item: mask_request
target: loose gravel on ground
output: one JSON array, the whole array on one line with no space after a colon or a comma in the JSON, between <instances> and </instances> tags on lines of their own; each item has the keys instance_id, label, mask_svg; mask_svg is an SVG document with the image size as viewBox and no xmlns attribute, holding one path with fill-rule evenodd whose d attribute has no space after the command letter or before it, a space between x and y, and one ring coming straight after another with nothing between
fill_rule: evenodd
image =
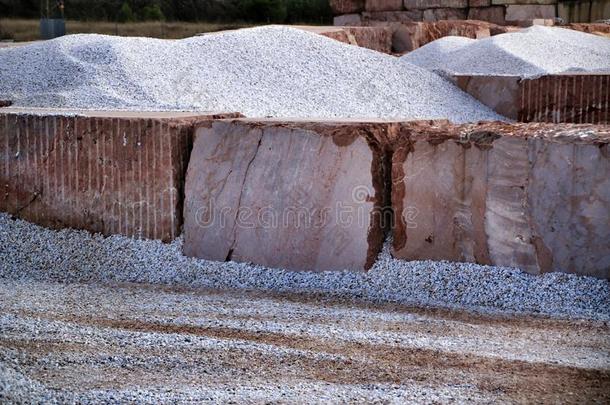
<instances>
[{"instance_id":1,"label":"loose gravel on ground","mask_svg":"<svg viewBox=\"0 0 610 405\"><path fill-rule=\"evenodd\" d=\"M608 402L610 396L606 388L610 382L610 328L601 322L536 319L522 317L500 318L449 311L406 309L388 305L358 304L339 300L254 293L182 289L145 285L66 284L20 280L4 280L0 285L0 403L229 403L409 403L557 403Z\"/></svg>"},{"instance_id":2,"label":"loose gravel on ground","mask_svg":"<svg viewBox=\"0 0 610 405\"><path fill-rule=\"evenodd\" d=\"M289 27L267 26L219 33L175 41L144 38L130 38L95 35L71 35L52 40L0 51L0 99L12 99L15 106L109 110L185 110L239 112L250 117L269 117L328 118L448 119L455 122L467 122L502 119L497 114L437 75L413 65L402 63L395 57L355 46L347 45L320 35Z\"/></svg>"},{"instance_id":3,"label":"loose gravel on ground","mask_svg":"<svg viewBox=\"0 0 610 405\"><path fill-rule=\"evenodd\" d=\"M378 302L394 302L409 305L457 308L464 307L486 312L533 313L563 318L583 318L610 321L610 283L606 280L560 273L550 273L539 276L528 275L517 269L448 262L420 261L410 262L392 259L387 245L372 269L365 273L342 271L314 273L271 269L252 264L229 262L213 262L183 256L181 238L170 244L147 240L137 240L119 236L105 237L75 230L53 231L0 213L0 278L66 282L132 282L219 289L242 289L286 293L320 293L340 297Z\"/></svg>"},{"instance_id":4,"label":"loose gravel on ground","mask_svg":"<svg viewBox=\"0 0 610 405\"><path fill-rule=\"evenodd\" d=\"M532 77L547 74L570 72L610 72L610 39L595 35L562 28L539 26L534 26L522 31L502 34L474 41L458 40L453 37L441 38L401 57L401 61L419 66L434 71L450 74L485 75L513 75L523 77Z\"/></svg>"}]
</instances>

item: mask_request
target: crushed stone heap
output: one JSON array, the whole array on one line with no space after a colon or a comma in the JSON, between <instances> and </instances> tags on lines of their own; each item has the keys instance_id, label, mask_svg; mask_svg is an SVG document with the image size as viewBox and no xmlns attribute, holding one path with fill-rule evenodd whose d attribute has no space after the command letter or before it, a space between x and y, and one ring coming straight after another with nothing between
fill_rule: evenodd
<instances>
[{"instance_id":1,"label":"crushed stone heap","mask_svg":"<svg viewBox=\"0 0 610 405\"><path fill-rule=\"evenodd\" d=\"M250 117L357 118L426 119L442 118L457 122L501 119L498 115L440 77L419 67L404 63L394 57L346 44L308 32L286 27L266 26L190 38L176 41L145 38L126 38L96 35L73 35L25 46L0 51L0 99L11 99L16 106L49 107L87 109L236 111Z\"/></svg>"},{"instance_id":2,"label":"crushed stone heap","mask_svg":"<svg viewBox=\"0 0 610 405\"><path fill-rule=\"evenodd\" d=\"M511 75L527 77L567 72L610 72L610 39L594 35L567 29L541 26L533 26L524 31L507 33L479 40L458 40L453 37L446 37L430 43L400 58L404 62L442 73L473 75Z\"/></svg>"}]
</instances>

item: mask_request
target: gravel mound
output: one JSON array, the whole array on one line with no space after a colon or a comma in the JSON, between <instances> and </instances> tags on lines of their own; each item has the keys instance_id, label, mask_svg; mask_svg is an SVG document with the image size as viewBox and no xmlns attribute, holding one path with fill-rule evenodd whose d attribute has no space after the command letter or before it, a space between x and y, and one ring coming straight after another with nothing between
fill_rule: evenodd
<instances>
[{"instance_id":1,"label":"gravel mound","mask_svg":"<svg viewBox=\"0 0 610 405\"><path fill-rule=\"evenodd\" d=\"M566 72L610 72L610 39L599 36L567 29L539 26L533 26L523 31L503 34L483 39L470 41L442 38L401 57L401 61L413 64L430 70L454 74L511 75L527 77Z\"/></svg>"},{"instance_id":2,"label":"gravel mound","mask_svg":"<svg viewBox=\"0 0 610 405\"><path fill-rule=\"evenodd\" d=\"M446 119L456 122L502 119L497 114L437 75L415 66L401 62L395 57L339 42L316 34L288 27L268 26L195 37L177 41L142 38L129 38L95 35L73 35L31 45L0 51L0 99L12 99L15 106L49 107L87 109L220 111L240 112L251 117L343 118Z\"/></svg>"},{"instance_id":3,"label":"gravel mound","mask_svg":"<svg viewBox=\"0 0 610 405\"><path fill-rule=\"evenodd\" d=\"M158 241L136 240L120 236L105 237L82 231L68 230L52 231L0 213L0 278L68 282L130 282L163 284L220 289L243 289L295 293L317 293L382 302L396 302L408 305L469 308L482 311L536 313L565 318L583 318L610 320L610 283L606 280L560 273L550 273L539 276L528 275L517 269L444 262L422 261L409 262L393 259L387 246L372 269L367 274L343 271L316 273L288 271L235 262L212 262L182 256L182 242L179 238L171 244L164 244Z\"/></svg>"}]
</instances>

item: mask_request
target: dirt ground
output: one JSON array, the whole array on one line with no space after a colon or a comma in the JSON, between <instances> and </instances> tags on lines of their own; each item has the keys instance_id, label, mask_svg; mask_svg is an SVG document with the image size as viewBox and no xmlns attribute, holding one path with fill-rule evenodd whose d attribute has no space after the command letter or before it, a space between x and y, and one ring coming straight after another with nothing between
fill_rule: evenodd
<instances>
[{"instance_id":1,"label":"dirt ground","mask_svg":"<svg viewBox=\"0 0 610 405\"><path fill-rule=\"evenodd\" d=\"M610 403L610 328L603 322L555 320L530 317L504 317L463 312L356 303L309 296L286 296L255 293L188 290L139 285L115 285L61 284L0 280L0 363L42 390L76 401L199 402L363 402L398 403L408 401L424 403L479 402ZM3 394L0 383L0 399L18 401L14 386Z\"/></svg>"}]
</instances>

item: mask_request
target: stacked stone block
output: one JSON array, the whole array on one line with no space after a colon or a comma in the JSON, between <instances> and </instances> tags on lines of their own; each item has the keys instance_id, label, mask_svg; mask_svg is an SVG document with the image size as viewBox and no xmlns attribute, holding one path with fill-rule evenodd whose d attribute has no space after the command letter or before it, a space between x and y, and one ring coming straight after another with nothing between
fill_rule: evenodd
<instances>
[{"instance_id":1,"label":"stacked stone block","mask_svg":"<svg viewBox=\"0 0 610 405\"><path fill-rule=\"evenodd\" d=\"M336 15L334 25L375 25L381 22L399 23L410 22L430 22L442 20L481 20L500 25L509 25L526 26L535 23L551 23L556 17L560 17L567 22L592 22L597 20L610 18L610 0L581 1L543 0L330 0L330 5Z\"/></svg>"}]
</instances>

